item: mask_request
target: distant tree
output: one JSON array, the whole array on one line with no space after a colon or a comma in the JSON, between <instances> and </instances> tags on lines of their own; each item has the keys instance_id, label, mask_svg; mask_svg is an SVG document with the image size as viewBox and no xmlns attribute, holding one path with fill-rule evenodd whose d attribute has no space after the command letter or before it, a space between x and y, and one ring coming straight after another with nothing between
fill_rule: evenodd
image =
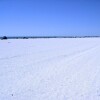
<instances>
[{"instance_id":1,"label":"distant tree","mask_svg":"<svg viewBox=\"0 0 100 100\"><path fill-rule=\"evenodd\" d=\"M28 37L23 37L23 39L28 39Z\"/></svg>"},{"instance_id":2,"label":"distant tree","mask_svg":"<svg viewBox=\"0 0 100 100\"><path fill-rule=\"evenodd\" d=\"M2 39L7 39L7 37L5 36L3 36Z\"/></svg>"}]
</instances>

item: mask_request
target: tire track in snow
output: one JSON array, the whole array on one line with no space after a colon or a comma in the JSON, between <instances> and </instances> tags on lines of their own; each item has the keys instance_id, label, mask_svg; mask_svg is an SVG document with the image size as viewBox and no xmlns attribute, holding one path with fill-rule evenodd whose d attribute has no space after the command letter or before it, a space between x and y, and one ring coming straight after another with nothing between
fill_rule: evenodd
<instances>
[{"instance_id":1,"label":"tire track in snow","mask_svg":"<svg viewBox=\"0 0 100 100\"><path fill-rule=\"evenodd\" d=\"M81 54L81 56L80 55L78 57L80 59L80 57L82 57L82 56L86 56L86 55L88 52L85 52L86 54L85 55L83 55L83 53ZM92 52L95 51L95 49L97 49L96 47L95 49L92 49L93 51L91 51ZM81 73L76 71L77 75ZM72 77L74 75L72 74L71 78L74 78L74 77ZM59 66L62 66L62 64L60 63ZM71 62L69 62L69 64L66 65L70 65ZM84 68L79 69L82 71L82 69L84 69ZM78 95L78 94L75 94L75 95ZM69 97L71 99L71 96ZM80 94L80 96L82 95ZM85 63L84 64L85 65ZM74 95L73 96L74 97ZM90 52L90 51L89 51ZM71 60L72 61L72 60ZM73 66L72 67L73 67ZM75 73L74 74L75 74ZM76 77L76 76L75 76ZM60 90L61 91L61 90ZM58 91L59 92L59 91Z\"/></svg>"},{"instance_id":2,"label":"tire track in snow","mask_svg":"<svg viewBox=\"0 0 100 100\"><path fill-rule=\"evenodd\" d=\"M76 67L73 67L74 66L74 63L73 65L72 68L70 68L70 73L73 70L74 72L73 74L71 74L71 76L70 76L70 80L73 80L72 82L75 82L75 79L77 76L80 76L82 74L82 72L84 72L85 69L87 71L88 67L90 68L91 71L91 66L87 66L87 69L86 66L88 64L90 63L90 65L91 65L91 63L92 61L90 60L91 59L91 56L90 59L89 59L90 61L89 61L86 64L84 63L84 65L81 65L84 66L84 67L81 67L79 68L79 71L77 71L78 69L75 71L75 69L73 69L73 68L77 68L77 66ZM83 100L82 98L85 98L89 91L87 91L87 93L84 94L79 93L69 97L70 98L70 100L73 100L74 98L75 100L79 99L79 96L81 98L80 100L82 99ZM97 49L100 49L100 47L94 49L92 49L93 51L92 51L91 52L89 51L89 54L91 54L92 55L92 52L95 52L96 53L95 51L96 51ZM88 52L85 55L79 56L79 58L77 59L78 62L78 59L80 60L80 58L87 56L87 54ZM66 64L70 66L71 63L69 62L69 64ZM95 79L95 76L94 76L94 79L92 79L92 82ZM77 99L75 99L76 96L78 96L78 98ZM71 88L73 87L71 85L68 85L71 86ZM85 73L83 73L83 77ZM78 64L75 62L76 65ZM72 75L74 74L75 76ZM86 61L85 59L84 61ZM80 69L80 68L82 68ZM87 100L85 99L85 100ZM89 55L88 55L89 56ZM95 67L95 66L94 66ZM85 68L84 68L85 67ZM94 68L95 69L95 68ZM72 69L72 70L71 69ZM74 80L73 79L74 79ZM91 81L91 80L90 80ZM70 84L70 83L69 84ZM92 83L91 83L92 84ZM78 88L78 87L77 87ZM91 89L90 89L91 90ZM85 96L85 97L84 96ZM89 100L90 100L90 99Z\"/></svg>"},{"instance_id":3,"label":"tire track in snow","mask_svg":"<svg viewBox=\"0 0 100 100\"><path fill-rule=\"evenodd\" d=\"M71 61L74 61L72 59L75 59L77 57L79 58L86 55L87 53L90 52L90 50L88 50L84 52L81 52L81 55L79 54L77 56L74 56L74 58L71 58ZM59 66L62 66L62 63L61 62L58 62L59 63ZM37 77L39 71L37 71L37 74L36 74ZM57 90L58 91L58 93L60 92L61 90ZM68 65L70 65L70 62L68 60L69 64ZM91 50L95 50L95 49L91 49ZM71 97L67 97L71 99ZM69 77L73 78L72 76ZM38 67L37 70L39 70ZM26 77L27 77L27 74L26 74ZM41 82L38 83L41 84ZM83 54L86 53L85 55ZM40 68L41 66L39 66ZM70 81L71 79L69 80ZM47 62L45 61L45 62ZM50 95L48 94L48 95ZM40 62L41 63L41 62ZM41 69L40 69L41 70ZM82 70L82 69L81 70ZM80 73L80 72L79 73ZM74 73L75 74L75 73ZM78 73L77 74L78 74ZM26 78L27 79L27 78ZM69 83L70 84L70 83ZM58 94L57 94L58 95Z\"/></svg>"},{"instance_id":4,"label":"tire track in snow","mask_svg":"<svg viewBox=\"0 0 100 100\"><path fill-rule=\"evenodd\" d=\"M45 62L49 61L47 62L58 60L59 58L59 62L61 59L62 61L67 58L69 63L69 57L70 59L70 61L78 57L83 55L85 53L90 52L90 51L95 49L99 47L98 46L94 46L89 48L88 49L76 51L77 52L73 52L67 55L66 54L57 56L53 57L55 56L41 60L31 63L33 64L37 64ZM70 57L70 56L71 56L72 57Z\"/></svg>"}]
</instances>

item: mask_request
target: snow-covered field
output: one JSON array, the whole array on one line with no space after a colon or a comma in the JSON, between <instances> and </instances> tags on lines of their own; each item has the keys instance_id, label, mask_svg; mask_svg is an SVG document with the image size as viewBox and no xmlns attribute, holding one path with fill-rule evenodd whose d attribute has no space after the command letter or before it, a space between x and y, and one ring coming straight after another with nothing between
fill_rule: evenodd
<instances>
[{"instance_id":1,"label":"snow-covered field","mask_svg":"<svg viewBox=\"0 0 100 100\"><path fill-rule=\"evenodd\" d=\"M0 40L0 100L100 100L100 38L67 38L63 39L16 39Z\"/></svg>"}]
</instances>

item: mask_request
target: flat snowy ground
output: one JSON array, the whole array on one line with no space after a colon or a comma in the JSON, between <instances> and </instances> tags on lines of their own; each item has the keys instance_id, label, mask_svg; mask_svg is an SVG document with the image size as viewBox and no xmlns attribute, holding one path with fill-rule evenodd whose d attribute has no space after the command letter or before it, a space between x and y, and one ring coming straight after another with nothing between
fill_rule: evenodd
<instances>
[{"instance_id":1,"label":"flat snowy ground","mask_svg":"<svg viewBox=\"0 0 100 100\"><path fill-rule=\"evenodd\" d=\"M64 39L17 39L0 40L0 100L100 100L100 38L68 38Z\"/></svg>"}]
</instances>

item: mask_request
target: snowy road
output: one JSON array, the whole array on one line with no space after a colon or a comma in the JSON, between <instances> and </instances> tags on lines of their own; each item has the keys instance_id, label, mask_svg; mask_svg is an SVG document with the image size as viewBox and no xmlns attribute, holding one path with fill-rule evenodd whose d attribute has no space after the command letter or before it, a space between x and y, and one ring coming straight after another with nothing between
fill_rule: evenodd
<instances>
[{"instance_id":1,"label":"snowy road","mask_svg":"<svg viewBox=\"0 0 100 100\"><path fill-rule=\"evenodd\" d=\"M0 100L100 100L100 38L69 38L65 39L17 39L0 40Z\"/></svg>"}]
</instances>

